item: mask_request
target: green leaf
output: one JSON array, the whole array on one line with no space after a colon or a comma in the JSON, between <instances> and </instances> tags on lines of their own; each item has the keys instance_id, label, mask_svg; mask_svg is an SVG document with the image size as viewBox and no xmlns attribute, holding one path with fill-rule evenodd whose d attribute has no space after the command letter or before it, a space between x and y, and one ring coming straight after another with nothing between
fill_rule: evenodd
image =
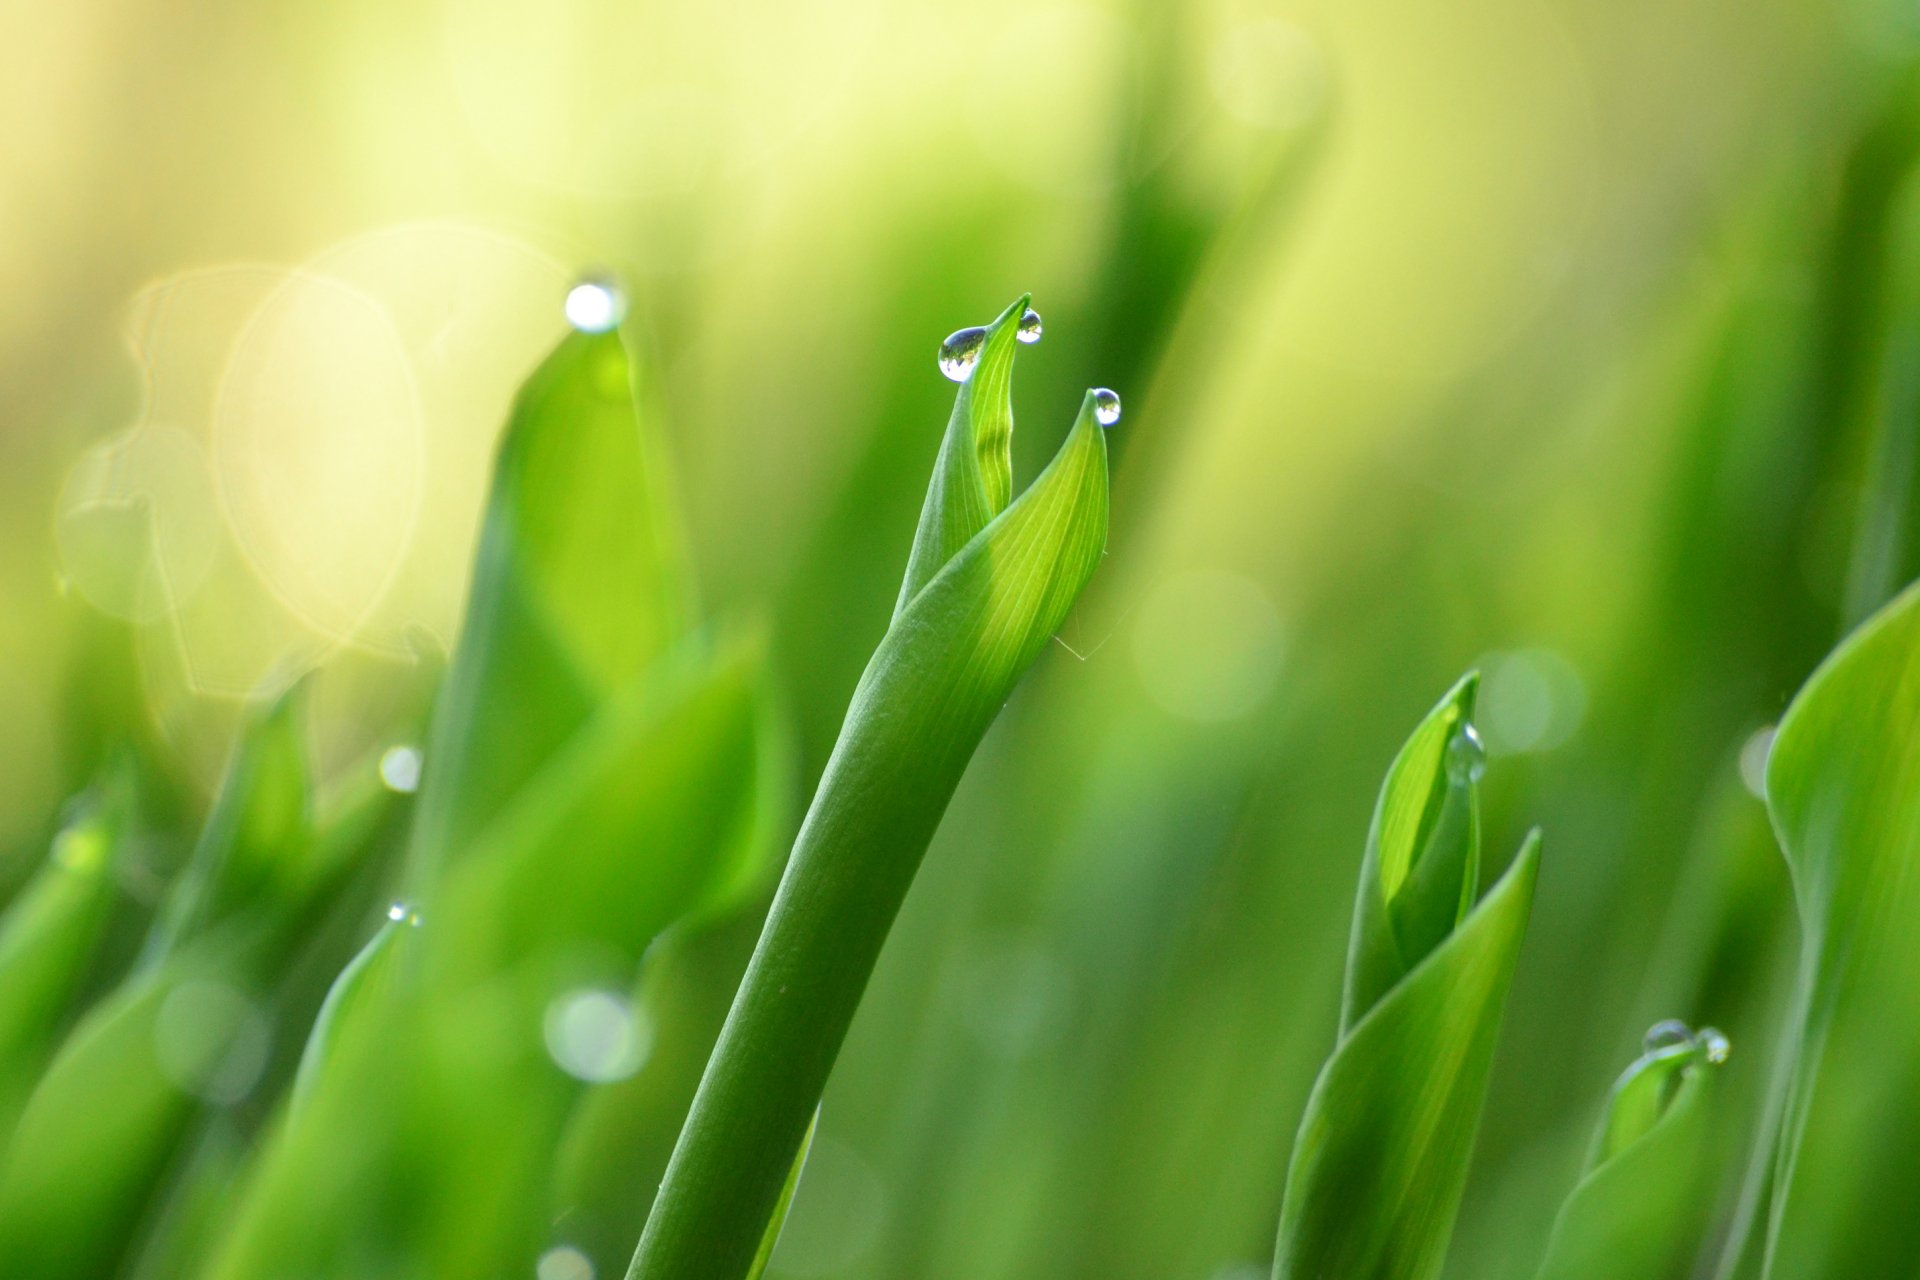
<instances>
[{"instance_id":1,"label":"green leaf","mask_svg":"<svg viewBox=\"0 0 1920 1280\"><path fill-rule=\"evenodd\" d=\"M203 1108L236 1105L252 1092L272 1041L268 1001L289 956L382 828L393 797L378 787L351 799L315 840L303 876L236 917L195 933L176 949L140 971L85 1016L63 1043L28 1100L0 1169L0 1256L42 1280L96 1276L122 1254L180 1143Z\"/></svg>"},{"instance_id":2,"label":"green leaf","mask_svg":"<svg viewBox=\"0 0 1920 1280\"><path fill-rule=\"evenodd\" d=\"M131 779L115 772L80 803L79 811L56 836L48 860L0 918L0 1148L4 1143L20 1107L51 1050L101 938L116 891L115 877L126 843L132 808Z\"/></svg>"},{"instance_id":3,"label":"green leaf","mask_svg":"<svg viewBox=\"0 0 1920 1280\"><path fill-rule=\"evenodd\" d=\"M289 1110L296 1118L304 1109L320 1079L339 1056L341 1039L379 1020L372 1008L380 1005L393 988L403 946L419 923L418 917L398 905L375 934L336 977L320 1007L302 1053L289 1098Z\"/></svg>"},{"instance_id":4,"label":"green leaf","mask_svg":"<svg viewBox=\"0 0 1920 1280\"><path fill-rule=\"evenodd\" d=\"M429 735L413 856L416 887L428 884L451 851L463 849L613 691L626 687L671 645L682 629L684 585L677 542L658 480L657 450L637 412L630 361L617 333L569 335L525 384L514 405L496 459L463 629Z\"/></svg>"},{"instance_id":5,"label":"green leaf","mask_svg":"<svg viewBox=\"0 0 1920 1280\"><path fill-rule=\"evenodd\" d=\"M1024 294L989 325L974 367L958 393L928 490L896 607L896 619L913 597L1011 500L1012 370L1018 347L1018 326L1031 297Z\"/></svg>"},{"instance_id":6,"label":"green leaf","mask_svg":"<svg viewBox=\"0 0 1920 1280\"><path fill-rule=\"evenodd\" d=\"M1477 748L1477 740L1468 735L1479 676L1471 672L1450 689L1410 736L1391 766L1377 802L1364 857L1351 937L1342 1012L1343 1035L1465 917L1479 893L1480 833L1477 773L1449 756L1453 751Z\"/></svg>"},{"instance_id":7,"label":"green leaf","mask_svg":"<svg viewBox=\"0 0 1920 1280\"><path fill-rule=\"evenodd\" d=\"M772 733L764 712L762 662L757 647L737 646L710 660L690 656L625 691L580 731L498 816L429 907L435 924L433 949L476 975L556 946L606 948L634 967L647 946L667 925L727 894L748 854Z\"/></svg>"},{"instance_id":8,"label":"green leaf","mask_svg":"<svg viewBox=\"0 0 1920 1280\"><path fill-rule=\"evenodd\" d=\"M1583 1176L1560 1209L1538 1280L1657 1280L1684 1275L1697 1250L1699 1232L1711 1202L1704 1194L1709 1152L1708 1112L1712 1083L1712 1064L1703 1045L1697 1042L1656 1049L1637 1059L1614 1085Z\"/></svg>"},{"instance_id":9,"label":"green leaf","mask_svg":"<svg viewBox=\"0 0 1920 1280\"><path fill-rule=\"evenodd\" d=\"M1274 1273L1276 1280L1427 1280L1439 1274L1466 1178L1503 1008L1533 897L1539 849L1538 832L1529 836L1512 866L1453 932L1359 1018L1327 1062L1309 1099L1293 1155L1281 1217Z\"/></svg>"},{"instance_id":10,"label":"green leaf","mask_svg":"<svg viewBox=\"0 0 1920 1280\"><path fill-rule=\"evenodd\" d=\"M1023 672L1059 627L1103 554L1107 520L1106 448L1089 393L1066 441L1042 475L911 595L885 635L858 686L752 961L705 1076L629 1273L638 1280L739 1280L753 1257L887 932L972 753ZM971 443L972 424L955 414L944 459L957 435Z\"/></svg>"},{"instance_id":11,"label":"green leaf","mask_svg":"<svg viewBox=\"0 0 1920 1280\"><path fill-rule=\"evenodd\" d=\"M1767 803L1789 867L1802 931L1801 979L1784 1092L1774 1100L1778 1137L1767 1164L1756 1164L1725 1264L1733 1267L1765 1200L1765 1272L1779 1276L1896 1274L1910 1266L1907 1234L1886 1229L1907 1207L1910 1172L1920 1165L1920 1126L1908 1119L1920 1079L1920 952L1909 926L1920 914L1920 754L1912 749L1920 719L1920 587L1910 587L1839 645L1795 697L1778 729L1766 772Z\"/></svg>"},{"instance_id":12,"label":"green leaf","mask_svg":"<svg viewBox=\"0 0 1920 1280\"><path fill-rule=\"evenodd\" d=\"M279 893L306 871L313 833L312 782L308 771L304 713L305 685L297 683L261 707L242 727L211 813L189 863L171 889L161 910L141 963L155 965L190 938Z\"/></svg>"}]
</instances>

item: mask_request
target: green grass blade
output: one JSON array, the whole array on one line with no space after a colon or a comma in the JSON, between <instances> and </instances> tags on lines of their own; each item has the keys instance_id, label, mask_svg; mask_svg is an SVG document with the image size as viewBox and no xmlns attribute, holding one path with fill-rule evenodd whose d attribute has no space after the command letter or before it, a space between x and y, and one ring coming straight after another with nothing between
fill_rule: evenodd
<instances>
[{"instance_id":1,"label":"green grass blade","mask_svg":"<svg viewBox=\"0 0 1920 1280\"><path fill-rule=\"evenodd\" d=\"M1687 1273L1710 1202L1703 1194L1709 1154L1708 1115L1715 1063L1702 1040L1651 1050L1630 1066L1613 1088L1584 1174L1561 1208L1538 1276L1540 1280L1669 1280Z\"/></svg>"},{"instance_id":2,"label":"green grass blade","mask_svg":"<svg viewBox=\"0 0 1920 1280\"><path fill-rule=\"evenodd\" d=\"M1273 1275L1278 1280L1430 1280L1440 1272L1465 1181L1506 996L1531 905L1538 867L1538 833L1530 835L1513 864L1461 924L1366 1013L1343 1038L1310 1095L1289 1172Z\"/></svg>"},{"instance_id":3,"label":"green grass blade","mask_svg":"<svg viewBox=\"0 0 1920 1280\"><path fill-rule=\"evenodd\" d=\"M289 1097L289 1111L296 1116L304 1110L321 1078L340 1054L340 1039L353 1034L355 1028L378 1020L371 1008L379 1005L392 990L403 947L419 920L402 906L397 906L373 936L340 973L329 988L305 1044Z\"/></svg>"},{"instance_id":4,"label":"green grass blade","mask_svg":"<svg viewBox=\"0 0 1920 1280\"><path fill-rule=\"evenodd\" d=\"M692 659L628 690L579 732L504 810L449 877L443 893L428 907L435 924L432 953L460 966L470 977L558 946L609 948L632 969L651 940L672 922L723 895L739 873L743 830L755 820L766 729L761 658L754 648L737 647L709 661Z\"/></svg>"},{"instance_id":5,"label":"green grass blade","mask_svg":"<svg viewBox=\"0 0 1920 1280\"><path fill-rule=\"evenodd\" d=\"M1768 1275L1894 1274L1909 1264L1911 1235L1885 1225L1902 1221L1907 1173L1920 1165L1920 1125L1912 1121L1911 1099L1920 1087L1920 1026L1911 1015L1920 1004L1920 955L1907 924L1920 916L1920 755L1913 750L1914 726L1920 723L1920 588L1910 587L1838 647L1795 697L1774 741L1765 778L1768 806L1791 873L1803 939L1797 1026L1776 1106L1778 1144L1750 1174L1743 1225L1754 1222L1765 1195L1764 1269ZM1722 1265L1732 1268L1749 1241L1737 1230Z\"/></svg>"},{"instance_id":6,"label":"green grass blade","mask_svg":"<svg viewBox=\"0 0 1920 1280\"><path fill-rule=\"evenodd\" d=\"M130 778L114 774L83 802L83 808L56 837L46 863L0 917L0 1149L54 1042L101 937L116 890L114 876L126 843L132 800Z\"/></svg>"},{"instance_id":7,"label":"green grass blade","mask_svg":"<svg viewBox=\"0 0 1920 1280\"><path fill-rule=\"evenodd\" d=\"M799 837L761 940L705 1076L629 1273L640 1280L738 1280L751 1260L892 921L972 752L1021 675L1060 625L1103 554L1107 519L1106 449L1088 394L1069 437L1044 473L919 590L890 627L863 676Z\"/></svg>"},{"instance_id":8,"label":"green grass blade","mask_svg":"<svg viewBox=\"0 0 1920 1280\"><path fill-rule=\"evenodd\" d=\"M416 884L427 883L448 853L470 841L612 691L626 686L671 645L682 625L684 587L677 541L657 476L655 450L637 410L630 361L617 333L569 335L527 381L513 407L496 459L463 629L430 732L413 856Z\"/></svg>"},{"instance_id":9,"label":"green grass blade","mask_svg":"<svg viewBox=\"0 0 1920 1280\"><path fill-rule=\"evenodd\" d=\"M1342 1010L1343 1035L1457 925L1477 897L1480 856L1477 760L1455 758L1478 748L1469 730L1478 682L1477 674L1470 674L1458 682L1425 717L1392 763L1378 799L1366 846L1353 922Z\"/></svg>"},{"instance_id":10,"label":"green grass blade","mask_svg":"<svg viewBox=\"0 0 1920 1280\"><path fill-rule=\"evenodd\" d=\"M1031 297L1024 294L989 325L976 364L959 390L928 489L895 612L896 618L918 592L1011 500L1012 370L1018 347L1018 326Z\"/></svg>"},{"instance_id":11,"label":"green grass blade","mask_svg":"<svg viewBox=\"0 0 1920 1280\"><path fill-rule=\"evenodd\" d=\"M187 940L277 892L302 872L310 851L313 824L312 781L308 770L304 712L305 684L296 684L263 706L242 729L210 815L189 862L163 904L142 963L157 964Z\"/></svg>"},{"instance_id":12,"label":"green grass blade","mask_svg":"<svg viewBox=\"0 0 1920 1280\"><path fill-rule=\"evenodd\" d=\"M140 971L85 1016L66 1039L29 1097L0 1168L0 1254L43 1280L96 1276L121 1256L146 1212L159 1180L202 1110L243 1103L257 1087L273 1035L269 1001L288 958L383 826L393 797L378 788L346 806L316 837L303 875L234 918L195 934L158 962Z\"/></svg>"}]
</instances>

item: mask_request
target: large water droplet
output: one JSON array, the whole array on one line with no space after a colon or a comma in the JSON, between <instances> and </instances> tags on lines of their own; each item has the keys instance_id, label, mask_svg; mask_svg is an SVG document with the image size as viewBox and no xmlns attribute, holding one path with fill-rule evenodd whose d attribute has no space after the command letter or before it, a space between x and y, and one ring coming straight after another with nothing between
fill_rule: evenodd
<instances>
[{"instance_id":1,"label":"large water droplet","mask_svg":"<svg viewBox=\"0 0 1920 1280\"><path fill-rule=\"evenodd\" d=\"M626 310L626 298L617 285L606 279L593 278L579 282L567 294L564 308L567 321L577 330L587 333L602 333L616 328L624 318Z\"/></svg>"},{"instance_id":2,"label":"large water droplet","mask_svg":"<svg viewBox=\"0 0 1920 1280\"><path fill-rule=\"evenodd\" d=\"M1019 341L1026 344L1039 343L1043 334L1042 318L1039 313L1031 308L1026 308L1018 324L1016 335Z\"/></svg>"},{"instance_id":3,"label":"large water droplet","mask_svg":"<svg viewBox=\"0 0 1920 1280\"><path fill-rule=\"evenodd\" d=\"M1471 723L1463 722L1447 745L1445 766L1449 780L1456 786L1479 782L1486 768L1486 751L1479 733Z\"/></svg>"},{"instance_id":4,"label":"large water droplet","mask_svg":"<svg viewBox=\"0 0 1920 1280\"><path fill-rule=\"evenodd\" d=\"M1093 410L1095 421L1103 428L1113 426L1121 417L1121 403L1118 394L1108 388L1096 388L1093 392Z\"/></svg>"},{"instance_id":5,"label":"large water droplet","mask_svg":"<svg viewBox=\"0 0 1920 1280\"><path fill-rule=\"evenodd\" d=\"M1691 1044L1695 1037L1686 1023L1676 1019L1668 1019L1656 1023L1645 1033L1642 1043L1643 1052L1651 1053Z\"/></svg>"},{"instance_id":6,"label":"large water droplet","mask_svg":"<svg viewBox=\"0 0 1920 1280\"><path fill-rule=\"evenodd\" d=\"M1730 1054L1730 1042L1725 1034L1715 1027L1704 1027L1696 1034L1695 1041L1702 1051L1706 1061L1714 1065L1720 1065L1727 1061Z\"/></svg>"},{"instance_id":7,"label":"large water droplet","mask_svg":"<svg viewBox=\"0 0 1920 1280\"><path fill-rule=\"evenodd\" d=\"M952 332L941 344L938 356L939 371L951 381L965 382L979 358L987 333L986 327L972 326Z\"/></svg>"}]
</instances>

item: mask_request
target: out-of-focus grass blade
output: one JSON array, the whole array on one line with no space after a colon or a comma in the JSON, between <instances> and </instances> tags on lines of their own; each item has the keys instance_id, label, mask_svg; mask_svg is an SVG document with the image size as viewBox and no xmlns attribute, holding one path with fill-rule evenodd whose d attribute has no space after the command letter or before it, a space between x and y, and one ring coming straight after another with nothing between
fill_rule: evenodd
<instances>
[{"instance_id":1,"label":"out-of-focus grass blade","mask_svg":"<svg viewBox=\"0 0 1920 1280\"><path fill-rule=\"evenodd\" d=\"M1920 588L1910 587L1845 640L1796 695L1774 740L1766 774L1767 801L1792 877L1803 938L1799 1024L1780 1104L1777 1148L1749 1179L1746 1223L1766 1193L1764 1270L1773 1276L1902 1274L1911 1267L1913 1235L1894 1227L1910 1207L1910 1173L1920 1165L1920 1115L1912 1106L1920 1081L1920 951L1910 925L1920 915L1920 753L1913 748L1920 717ZM1724 1265L1732 1269L1747 1242L1737 1230Z\"/></svg>"},{"instance_id":2,"label":"out-of-focus grass blade","mask_svg":"<svg viewBox=\"0 0 1920 1280\"><path fill-rule=\"evenodd\" d=\"M691 656L669 663L606 707L507 805L446 879L403 945L377 942L340 980L310 1047L294 1111L272 1144L212 1275L239 1278L302 1269L306 1275L355 1276L384 1267L446 1276L492 1274L533 1246L544 1226L553 1150L581 1085L551 1059L542 1024L581 987L625 986L653 934L675 919L728 902L765 840L761 786L781 773L766 762L781 757L764 704L763 664L756 646L736 646L709 660Z\"/></svg>"},{"instance_id":3,"label":"out-of-focus grass blade","mask_svg":"<svg viewBox=\"0 0 1920 1280\"><path fill-rule=\"evenodd\" d=\"M405 938L419 923L418 916L402 905L396 905L372 939L358 952L330 986L305 1045L289 1096L289 1109L296 1115L303 1109L329 1063L337 1056L339 1036L351 1033L350 1028L374 1021L378 1015L372 1010L390 995Z\"/></svg>"},{"instance_id":4,"label":"out-of-focus grass blade","mask_svg":"<svg viewBox=\"0 0 1920 1280\"><path fill-rule=\"evenodd\" d=\"M1273 1273L1277 1280L1430 1280L1442 1268L1483 1107L1490 1063L1537 876L1538 832L1529 836L1512 866L1481 901L1459 914L1478 873L1479 843L1474 794L1483 759L1467 718L1475 686L1470 676L1447 694L1408 740L1383 787L1362 872L1341 1038L1309 1098L1289 1170Z\"/></svg>"},{"instance_id":5,"label":"out-of-focus grass blade","mask_svg":"<svg viewBox=\"0 0 1920 1280\"><path fill-rule=\"evenodd\" d=\"M1089 391L1074 427L1051 464L1021 496L988 523L900 609L857 687L839 739L800 833L765 929L683 1131L628 1275L644 1280L735 1280L750 1264L890 925L970 757L1018 679L1059 627L1104 553L1107 519L1106 447ZM948 431L972 446L972 424L957 417ZM940 473L960 465L954 448L943 448Z\"/></svg>"},{"instance_id":6,"label":"out-of-focus grass blade","mask_svg":"<svg viewBox=\"0 0 1920 1280\"><path fill-rule=\"evenodd\" d=\"M142 963L149 966L160 962L186 939L224 920L302 873L312 837L312 788L304 736L304 685L296 684L271 701L242 729L210 816L191 858L163 904Z\"/></svg>"},{"instance_id":7,"label":"out-of-focus grass blade","mask_svg":"<svg viewBox=\"0 0 1920 1280\"><path fill-rule=\"evenodd\" d=\"M1709 1155L1707 1113L1712 1083L1711 1068L1725 1050L1715 1031L1696 1038L1651 1048L1633 1063L1614 1086L1583 1175L1560 1210L1538 1280L1667 1280L1687 1273L1711 1202L1701 1194Z\"/></svg>"},{"instance_id":8,"label":"out-of-focus grass blade","mask_svg":"<svg viewBox=\"0 0 1920 1280\"><path fill-rule=\"evenodd\" d=\"M665 927L725 891L739 874L747 829L756 819L759 758L769 733L763 717L762 661L756 648L736 646L716 657L676 663L623 693L577 735L499 816L452 872L434 910L434 956L445 955L477 976L556 946L610 948L633 971L648 943Z\"/></svg>"},{"instance_id":9,"label":"out-of-focus grass blade","mask_svg":"<svg viewBox=\"0 0 1920 1280\"><path fill-rule=\"evenodd\" d=\"M0 1150L68 1012L105 923L115 890L115 876L131 819L131 779L115 772L80 802L80 808L54 840L48 860L0 918Z\"/></svg>"},{"instance_id":10,"label":"out-of-focus grass blade","mask_svg":"<svg viewBox=\"0 0 1920 1280\"><path fill-rule=\"evenodd\" d=\"M626 686L673 642L681 630L683 581L677 540L656 475L655 448L637 412L630 362L617 332L570 334L533 374L517 398L498 451L463 629L430 732L414 849L416 883L427 883L450 850L462 849L612 692Z\"/></svg>"},{"instance_id":11,"label":"out-of-focus grass blade","mask_svg":"<svg viewBox=\"0 0 1920 1280\"><path fill-rule=\"evenodd\" d=\"M68 1037L29 1097L0 1169L0 1253L37 1278L88 1277L99 1274L125 1252L157 1182L201 1108L238 1104L252 1093L266 1064L273 1031L266 1005L286 958L368 846L393 798L374 789L354 795L313 841L299 873L223 922L195 934L159 961L142 970L87 1015Z\"/></svg>"}]
</instances>

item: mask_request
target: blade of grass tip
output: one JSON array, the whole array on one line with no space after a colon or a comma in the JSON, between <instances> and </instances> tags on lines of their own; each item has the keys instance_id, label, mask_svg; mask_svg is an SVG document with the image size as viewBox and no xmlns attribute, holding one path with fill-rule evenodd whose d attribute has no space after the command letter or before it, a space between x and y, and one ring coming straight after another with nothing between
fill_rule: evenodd
<instances>
[{"instance_id":1,"label":"blade of grass tip","mask_svg":"<svg viewBox=\"0 0 1920 1280\"><path fill-rule=\"evenodd\" d=\"M133 802L132 778L115 769L88 795L81 797L72 816L54 839L48 859L0 918L0 1150L70 1011L109 916L116 889L115 876L127 843Z\"/></svg>"},{"instance_id":2,"label":"blade of grass tip","mask_svg":"<svg viewBox=\"0 0 1920 1280\"><path fill-rule=\"evenodd\" d=\"M1432 1280L1444 1262L1482 1111L1493 1051L1537 878L1539 833L1530 834L1508 872L1476 903L1470 899L1480 863L1476 789L1485 761L1468 717L1475 686L1471 675L1447 694L1415 731L1387 774L1364 858L1340 1037L1308 1100L1289 1170L1273 1271L1276 1280Z\"/></svg>"},{"instance_id":3,"label":"blade of grass tip","mask_svg":"<svg viewBox=\"0 0 1920 1280\"><path fill-rule=\"evenodd\" d=\"M896 619L922 587L1011 500L1012 370L1018 346L1019 325L1032 296L1023 294L986 328L971 372L959 390L930 483L895 610Z\"/></svg>"},{"instance_id":4,"label":"blade of grass tip","mask_svg":"<svg viewBox=\"0 0 1920 1280\"><path fill-rule=\"evenodd\" d=\"M164 900L140 961L142 968L153 968L189 938L227 918L298 873L307 856L313 821L312 780L308 772L304 711L306 684L297 682L259 707L242 726L211 812L188 863Z\"/></svg>"},{"instance_id":5,"label":"blade of grass tip","mask_svg":"<svg viewBox=\"0 0 1920 1280\"><path fill-rule=\"evenodd\" d=\"M614 689L626 686L668 648L682 629L686 577L658 466L657 441L637 407L632 364L617 331L571 333L532 375L517 396L497 453L461 636L429 730L408 892L419 898L449 851L465 846Z\"/></svg>"},{"instance_id":6,"label":"blade of grass tip","mask_svg":"<svg viewBox=\"0 0 1920 1280\"><path fill-rule=\"evenodd\" d=\"M1471 723L1479 676L1471 672L1454 685L1416 729L1393 762L1379 796L1368 835L1351 934L1341 1022L1343 1034L1457 924L1478 895L1480 851L1478 784L1481 763L1479 743Z\"/></svg>"},{"instance_id":7,"label":"blade of grass tip","mask_svg":"<svg viewBox=\"0 0 1920 1280\"><path fill-rule=\"evenodd\" d=\"M707 1070L628 1274L636 1280L737 1280L753 1257L889 928L968 760L1018 679L1059 626L1103 555L1107 520L1106 449L1090 391L1070 434L1043 474L913 594L882 640L856 690L747 973Z\"/></svg>"},{"instance_id":8,"label":"blade of grass tip","mask_svg":"<svg viewBox=\"0 0 1920 1280\"><path fill-rule=\"evenodd\" d=\"M1920 916L1920 755L1912 750L1914 724L1920 723L1920 586L1910 586L1838 646L1794 698L1773 742L1764 779L1767 803L1792 881L1802 936L1800 977L1767 1122L1778 1135L1750 1169L1736 1226L1721 1260L1721 1275L1740 1274L1749 1264L1757 1243L1762 1275L1895 1274L1910 1260L1911 1236L1884 1227L1897 1219L1908 1186L1900 1175L1920 1164L1920 1127L1908 1120L1913 1089L1920 1088L1920 1029L1909 1015L1920 999L1920 953L1899 923Z\"/></svg>"},{"instance_id":9,"label":"blade of grass tip","mask_svg":"<svg viewBox=\"0 0 1920 1280\"><path fill-rule=\"evenodd\" d=\"M378 1021L369 1009L391 993L404 942L419 925L420 917L404 905L395 904L373 937L342 970L328 989L302 1052L288 1100L290 1123L298 1123L322 1075L340 1054L340 1040L354 1034L354 1029Z\"/></svg>"},{"instance_id":10,"label":"blade of grass tip","mask_svg":"<svg viewBox=\"0 0 1920 1280\"><path fill-rule=\"evenodd\" d=\"M1678 1022L1657 1024L1648 1034L1646 1050L1614 1084L1582 1177L1560 1209L1538 1276L1539 1280L1662 1280L1686 1273L1712 1201L1702 1194L1709 1159L1707 1113L1714 1068L1727 1057L1726 1039L1710 1027L1695 1034Z\"/></svg>"}]
</instances>

